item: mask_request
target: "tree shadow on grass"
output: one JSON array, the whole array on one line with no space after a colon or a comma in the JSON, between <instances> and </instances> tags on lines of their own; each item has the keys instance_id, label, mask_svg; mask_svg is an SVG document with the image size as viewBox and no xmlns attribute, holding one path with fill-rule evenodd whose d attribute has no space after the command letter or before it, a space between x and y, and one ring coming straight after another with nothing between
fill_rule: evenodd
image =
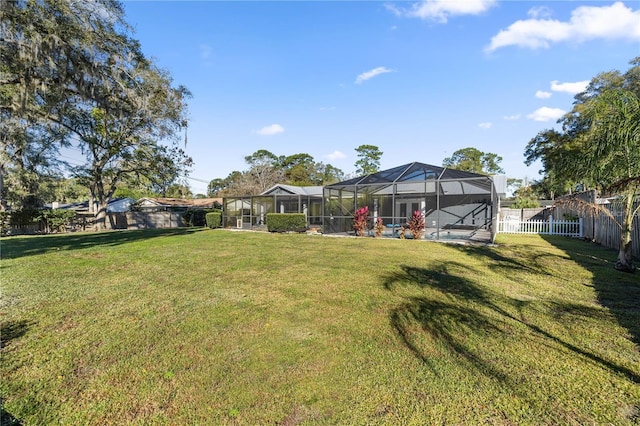
<instances>
[{"instance_id":1,"label":"tree shadow on grass","mask_svg":"<svg viewBox=\"0 0 640 426\"><path fill-rule=\"evenodd\" d=\"M549 236L542 236L546 241L563 251L575 262L592 273L593 277L591 283L585 284L593 287L597 295L598 302L609 310L615 317L618 323L630 333L633 342L640 348L640 274L631 274L615 270L614 266L617 258L617 251L580 240Z\"/></svg>"},{"instance_id":2,"label":"tree shadow on grass","mask_svg":"<svg viewBox=\"0 0 640 426\"><path fill-rule=\"evenodd\" d=\"M504 373L491 365L479 352L465 344L465 336L469 333L500 333L500 327L494 319L476 309L472 304L487 305L491 303L484 291L464 278L455 275L452 271L463 266L455 262L446 262L433 269L428 269L402 265L398 271L387 274L384 278L383 285L385 289L394 292L406 286L416 286L422 290L433 289L445 297L410 296L405 298L405 302L390 312L390 324L405 345L415 356L433 369L431 358L438 355L429 349L431 342L451 353L485 375L503 381L508 379Z\"/></svg>"},{"instance_id":3,"label":"tree shadow on grass","mask_svg":"<svg viewBox=\"0 0 640 426\"><path fill-rule=\"evenodd\" d=\"M0 351L4 351L14 340L18 339L26 334L33 324L34 323L24 320L18 321L8 321L0 324ZM16 426L23 425L23 422L15 417L10 413L5 410L4 404L4 400L0 397L0 426Z\"/></svg>"},{"instance_id":4,"label":"tree shadow on grass","mask_svg":"<svg viewBox=\"0 0 640 426\"><path fill-rule=\"evenodd\" d=\"M77 233L22 237L22 236L2 238L0 256L5 259L11 259L40 254L60 250L73 250L89 248L97 246L114 246L152 238L172 236L187 235L202 231L207 228L173 228L169 229L154 229L119 231L110 231L95 233Z\"/></svg>"},{"instance_id":5,"label":"tree shadow on grass","mask_svg":"<svg viewBox=\"0 0 640 426\"><path fill-rule=\"evenodd\" d=\"M25 335L34 323L24 320L18 321L11 321L3 322L0 326L0 349L7 347L12 341L21 337Z\"/></svg>"},{"instance_id":6,"label":"tree shadow on grass","mask_svg":"<svg viewBox=\"0 0 640 426\"><path fill-rule=\"evenodd\" d=\"M20 426L24 424L22 421L16 418L10 413L5 410L3 401L0 398L0 426Z\"/></svg>"},{"instance_id":7,"label":"tree shadow on grass","mask_svg":"<svg viewBox=\"0 0 640 426\"><path fill-rule=\"evenodd\" d=\"M423 340L436 341L448 351L455 354L476 369L486 375L501 381L506 381L507 377L503 372L493 366L477 352L466 346L463 339L459 338L462 330L477 332L481 329L483 333L499 332L497 326L487 317L479 314L473 309L464 308L453 304L432 300L425 298L417 297L409 299L407 303L393 310L390 315L390 323L405 345L415 356L426 364L432 367L429 354L425 352ZM412 325L417 323L426 334L427 332L427 339L415 335Z\"/></svg>"},{"instance_id":8,"label":"tree shadow on grass","mask_svg":"<svg viewBox=\"0 0 640 426\"><path fill-rule=\"evenodd\" d=\"M429 360L432 355L428 353L424 343L426 337L437 343L481 373L502 382L516 381L495 367L491 360L485 358L480 349L470 347L465 337L471 335L503 335L515 327L526 330L528 334L548 347L571 352L601 367L625 376L635 383L640 383L640 377L638 373L576 345L527 320L523 312L530 302L510 298L477 284L473 280L456 275L455 271L465 265L455 262L444 262L435 269L420 268L404 265L400 266L400 270L386 275L383 279L383 288L401 295L403 286L417 287L426 291L424 296L405 296L405 302L390 312L390 324L407 348L418 358L430 366ZM590 316L594 314L595 310L569 303L554 302L553 309L560 313L575 312Z\"/></svg>"},{"instance_id":9,"label":"tree shadow on grass","mask_svg":"<svg viewBox=\"0 0 640 426\"><path fill-rule=\"evenodd\" d=\"M545 258L558 257L554 254L541 252L526 247L522 247L519 252L514 253L516 256L505 256L493 247L485 246L476 246L471 245L455 247L457 250L464 254L484 261L490 269L506 274L519 271L551 276L562 279L566 278L556 271L550 270L545 264Z\"/></svg>"}]
</instances>

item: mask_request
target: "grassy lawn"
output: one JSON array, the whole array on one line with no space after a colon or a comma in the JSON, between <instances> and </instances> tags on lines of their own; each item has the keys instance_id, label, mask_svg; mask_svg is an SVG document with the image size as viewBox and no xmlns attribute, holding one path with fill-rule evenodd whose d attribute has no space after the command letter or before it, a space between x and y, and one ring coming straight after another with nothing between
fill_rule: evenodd
<instances>
[{"instance_id":1,"label":"grassy lawn","mask_svg":"<svg viewBox=\"0 0 640 426\"><path fill-rule=\"evenodd\" d=\"M29 425L64 424L350 424L637 424L640 420L640 276L614 272L615 252L579 241L533 236L500 237L496 247L463 246L405 240L340 238L205 230L158 230L1 239L1 337L0 392L4 422Z\"/></svg>"}]
</instances>

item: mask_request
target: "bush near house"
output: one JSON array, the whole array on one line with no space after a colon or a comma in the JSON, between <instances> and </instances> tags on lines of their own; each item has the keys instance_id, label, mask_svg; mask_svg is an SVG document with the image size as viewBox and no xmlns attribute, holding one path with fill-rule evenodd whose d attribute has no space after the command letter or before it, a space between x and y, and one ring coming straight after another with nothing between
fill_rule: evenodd
<instances>
[{"instance_id":1,"label":"bush near house","mask_svg":"<svg viewBox=\"0 0 640 426\"><path fill-rule=\"evenodd\" d=\"M214 229L215 228L220 228L222 225L222 211L214 211L206 214L205 217L207 227Z\"/></svg>"},{"instance_id":2,"label":"bush near house","mask_svg":"<svg viewBox=\"0 0 640 426\"><path fill-rule=\"evenodd\" d=\"M307 228L307 221L306 216L302 213L269 213L266 215L267 219L267 228L269 232L304 232Z\"/></svg>"},{"instance_id":3,"label":"bush near house","mask_svg":"<svg viewBox=\"0 0 640 426\"><path fill-rule=\"evenodd\" d=\"M72 210L41 210L39 216L39 218L44 222L45 226L45 233L58 232L63 232L66 230L66 226L71 224L72 220L76 217L76 212Z\"/></svg>"},{"instance_id":4,"label":"bush near house","mask_svg":"<svg viewBox=\"0 0 640 426\"><path fill-rule=\"evenodd\" d=\"M9 229L9 225L10 215L8 212L0 212L0 235L4 236L8 233Z\"/></svg>"},{"instance_id":5,"label":"bush near house","mask_svg":"<svg viewBox=\"0 0 640 426\"><path fill-rule=\"evenodd\" d=\"M23 209L14 211L10 214L9 222L11 226L24 226L34 224L38 222L40 211L36 209L28 208Z\"/></svg>"},{"instance_id":6,"label":"bush near house","mask_svg":"<svg viewBox=\"0 0 640 426\"><path fill-rule=\"evenodd\" d=\"M187 209L183 215L183 218L187 226L196 227L200 226L201 227L207 226L206 217L207 213L218 212L223 212L219 209L191 209Z\"/></svg>"}]
</instances>

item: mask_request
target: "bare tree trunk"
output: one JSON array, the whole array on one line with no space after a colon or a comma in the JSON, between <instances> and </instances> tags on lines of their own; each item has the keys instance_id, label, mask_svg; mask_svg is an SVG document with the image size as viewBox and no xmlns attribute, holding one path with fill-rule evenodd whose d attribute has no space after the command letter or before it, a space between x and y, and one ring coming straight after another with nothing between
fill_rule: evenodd
<instances>
[{"instance_id":1,"label":"bare tree trunk","mask_svg":"<svg viewBox=\"0 0 640 426\"><path fill-rule=\"evenodd\" d=\"M623 209L623 225L621 230L621 234L619 254L615 265L615 269L627 272L634 272L636 268L633 263L632 252L632 223L633 219L632 214L635 193L631 192L626 197Z\"/></svg>"},{"instance_id":2,"label":"bare tree trunk","mask_svg":"<svg viewBox=\"0 0 640 426\"><path fill-rule=\"evenodd\" d=\"M97 211L95 215L95 222L94 226L96 231L102 231L107 229L106 223L107 207L107 202L98 201Z\"/></svg>"}]
</instances>

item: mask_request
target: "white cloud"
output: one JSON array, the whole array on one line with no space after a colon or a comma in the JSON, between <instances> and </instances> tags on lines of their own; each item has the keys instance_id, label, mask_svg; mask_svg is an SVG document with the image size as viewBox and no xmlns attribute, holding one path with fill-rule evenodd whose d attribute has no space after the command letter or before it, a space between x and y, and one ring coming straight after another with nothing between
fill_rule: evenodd
<instances>
[{"instance_id":1,"label":"white cloud","mask_svg":"<svg viewBox=\"0 0 640 426\"><path fill-rule=\"evenodd\" d=\"M567 93L573 95L583 92L587 87L590 81L586 80L585 81L571 82L564 83L560 83L557 81L551 81L551 91L562 92Z\"/></svg>"},{"instance_id":2,"label":"white cloud","mask_svg":"<svg viewBox=\"0 0 640 426\"><path fill-rule=\"evenodd\" d=\"M509 121L515 121L520 119L521 118L521 114L513 114L515 115L504 116L503 119Z\"/></svg>"},{"instance_id":3,"label":"white cloud","mask_svg":"<svg viewBox=\"0 0 640 426\"><path fill-rule=\"evenodd\" d=\"M367 71L358 75L355 81L355 84L360 84L365 81L370 79L381 74L393 72L394 70L389 69L385 67L377 67L377 68Z\"/></svg>"},{"instance_id":4,"label":"white cloud","mask_svg":"<svg viewBox=\"0 0 640 426\"><path fill-rule=\"evenodd\" d=\"M538 90L535 95L536 98L543 99L547 99L551 97L552 95L552 93L544 91Z\"/></svg>"},{"instance_id":5,"label":"white cloud","mask_svg":"<svg viewBox=\"0 0 640 426\"><path fill-rule=\"evenodd\" d=\"M332 153L325 155L325 157L329 160L336 160L343 159L347 157L344 153L338 150L337 150Z\"/></svg>"},{"instance_id":6,"label":"white cloud","mask_svg":"<svg viewBox=\"0 0 640 426\"><path fill-rule=\"evenodd\" d=\"M530 17L535 19L542 18L549 18L551 15L551 9L545 6L538 6L530 9L527 14Z\"/></svg>"},{"instance_id":7,"label":"white cloud","mask_svg":"<svg viewBox=\"0 0 640 426\"><path fill-rule=\"evenodd\" d=\"M479 123L478 126L479 127L483 129L490 129L493 125L493 123L489 122L481 122L483 123Z\"/></svg>"},{"instance_id":8,"label":"white cloud","mask_svg":"<svg viewBox=\"0 0 640 426\"><path fill-rule=\"evenodd\" d=\"M275 135L281 133L283 133L285 129L280 125L278 124L271 124L273 125L266 126L257 131L256 133L260 135L268 136Z\"/></svg>"},{"instance_id":9,"label":"white cloud","mask_svg":"<svg viewBox=\"0 0 640 426\"><path fill-rule=\"evenodd\" d=\"M386 5L387 9L399 16L407 17L411 17L434 21L445 24L450 16L469 15L475 15L483 13L495 4L497 0L423 0L413 4L410 8L399 8L391 4Z\"/></svg>"},{"instance_id":10,"label":"white cloud","mask_svg":"<svg viewBox=\"0 0 640 426\"><path fill-rule=\"evenodd\" d=\"M516 21L493 37L486 51L492 52L502 47L511 46L527 47L533 49L550 47L551 44L565 41L580 42L600 38L636 41L640 40L640 10L634 11L626 6L621 2L617 2L609 6L581 6L572 11L570 20L566 22L546 18L542 19L536 18Z\"/></svg>"},{"instance_id":11,"label":"white cloud","mask_svg":"<svg viewBox=\"0 0 640 426\"><path fill-rule=\"evenodd\" d=\"M542 107L532 113L526 116L530 119L534 121L544 122L557 120L563 116L567 112L563 110L558 108Z\"/></svg>"}]
</instances>

